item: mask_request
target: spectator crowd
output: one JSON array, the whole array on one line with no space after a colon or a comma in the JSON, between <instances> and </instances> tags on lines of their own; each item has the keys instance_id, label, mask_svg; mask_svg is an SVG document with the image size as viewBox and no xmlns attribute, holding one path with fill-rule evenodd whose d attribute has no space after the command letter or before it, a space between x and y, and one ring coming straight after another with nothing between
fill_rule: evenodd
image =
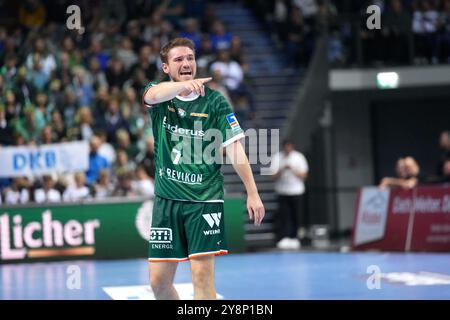
<instances>
[{"instance_id":1,"label":"spectator crowd","mask_svg":"<svg viewBox=\"0 0 450 320\"><path fill-rule=\"evenodd\" d=\"M43 176L28 176L0 179L0 203L7 204L71 201L114 196L152 196L155 171L154 148L151 120L146 109L141 103L142 91L149 82L155 80L167 80L161 70L160 48L174 37L187 37L195 43L199 77L213 76L209 86L222 92L235 108L242 122L253 117L252 100L245 82L248 65L241 40L226 30L224 23L217 18L214 2L203 0L158 0L154 1L96 0L67 1L24 0L17 2L0 2L0 148L11 146L30 146L83 140L89 142L89 167L87 171L70 174L56 173ZM79 5L83 32L69 29L66 24L68 6Z\"/></svg>"}]
</instances>

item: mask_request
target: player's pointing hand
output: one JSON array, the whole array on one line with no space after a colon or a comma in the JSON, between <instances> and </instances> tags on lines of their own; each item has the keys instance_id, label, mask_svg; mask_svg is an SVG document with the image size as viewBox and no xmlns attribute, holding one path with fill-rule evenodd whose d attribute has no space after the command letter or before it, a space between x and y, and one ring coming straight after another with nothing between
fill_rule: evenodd
<instances>
[{"instance_id":1,"label":"player's pointing hand","mask_svg":"<svg viewBox=\"0 0 450 320\"><path fill-rule=\"evenodd\" d=\"M204 83L208 82L212 80L212 77L207 77L209 78L202 78L186 81L184 83L185 89L190 93L195 92L193 93L197 94L201 96L204 96L205 92L204 91Z\"/></svg>"}]
</instances>

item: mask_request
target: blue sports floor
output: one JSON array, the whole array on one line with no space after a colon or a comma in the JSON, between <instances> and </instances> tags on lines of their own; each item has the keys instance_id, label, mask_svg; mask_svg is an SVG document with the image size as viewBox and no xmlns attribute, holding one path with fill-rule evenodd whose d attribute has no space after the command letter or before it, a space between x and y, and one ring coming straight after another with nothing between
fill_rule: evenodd
<instances>
[{"instance_id":1,"label":"blue sports floor","mask_svg":"<svg viewBox=\"0 0 450 320\"><path fill-rule=\"evenodd\" d=\"M303 300L308 299L450 299L450 254L412 253L359 253L303 252L276 252L233 254L216 258L216 287L221 299ZM0 299L75 299L79 300L94 299L145 299L151 297L151 292L148 288L148 272L146 259L134 259L132 260L113 260L93 261L87 260L9 265L0 265ZM189 262L179 263L175 283L178 289L183 287L189 300L190 273Z\"/></svg>"}]
</instances>

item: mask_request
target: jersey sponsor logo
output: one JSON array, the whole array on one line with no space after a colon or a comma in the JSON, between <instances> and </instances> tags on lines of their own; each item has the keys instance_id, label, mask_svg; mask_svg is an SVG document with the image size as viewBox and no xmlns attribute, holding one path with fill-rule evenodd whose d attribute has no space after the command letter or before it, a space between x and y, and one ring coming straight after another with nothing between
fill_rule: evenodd
<instances>
[{"instance_id":1,"label":"jersey sponsor logo","mask_svg":"<svg viewBox=\"0 0 450 320\"><path fill-rule=\"evenodd\" d=\"M184 136L199 137L203 137L206 133L202 130L198 130L182 128L177 125L173 125L167 122L167 117L163 117L163 127L168 131L174 134L182 135Z\"/></svg>"},{"instance_id":2,"label":"jersey sponsor logo","mask_svg":"<svg viewBox=\"0 0 450 320\"><path fill-rule=\"evenodd\" d=\"M178 108L178 113L180 117L185 117L186 115L186 111L184 109L180 108Z\"/></svg>"},{"instance_id":3,"label":"jersey sponsor logo","mask_svg":"<svg viewBox=\"0 0 450 320\"><path fill-rule=\"evenodd\" d=\"M235 130L239 130L240 128L240 126L234 113L233 113L226 115L226 118L229 124L233 131Z\"/></svg>"},{"instance_id":4,"label":"jersey sponsor logo","mask_svg":"<svg viewBox=\"0 0 450 320\"><path fill-rule=\"evenodd\" d=\"M206 221L210 227L210 228L214 228L215 224L218 228L220 225L222 212L219 212L217 213L203 214L202 216ZM203 231L204 235L211 235L220 234L220 229L214 229L212 230L205 230Z\"/></svg>"},{"instance_id":5,"label":"jersey sponsor logo","mask_svg":"<svg viewBox=\"0 0 450 320\"><path fill-rule=\"evenodd\" d=\"M149 242L152 243L166 243L170 244L173 240L172 235L172 229L168 228L157 228L155 227L150 229L150 238Z\"/></svg>"},{"instance_id":6,"label":"jersey sponsor logo","mask_svg":"<svg viewBox=\"0 0 450 320\"><path fill-rule=\"evenodd\" d=\"M201 117L207 118L209 115L205 113L190 113L190 116Z\"/></svg>"},{"instance_id":7,"label":"jersey sponsor logo","mask_svg":"<svg viewBox=\"0 0 450 320\"><path fill-rule=\"evenodd\" d=\"M183 183L188 184L202 184L203 176L202 174L195 174L183 172L168 168L166 168L166 174L168 179L174 181Z\"/></svg>"}]
</instances>

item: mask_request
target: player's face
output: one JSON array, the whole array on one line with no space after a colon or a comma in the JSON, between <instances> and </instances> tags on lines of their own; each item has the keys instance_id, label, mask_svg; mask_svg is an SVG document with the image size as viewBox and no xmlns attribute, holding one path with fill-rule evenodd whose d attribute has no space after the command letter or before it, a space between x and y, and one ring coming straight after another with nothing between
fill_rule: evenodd
<instances>
[{"instance_id":1,"label":"player's face","mask_svg":"<svg viewBox=\"0 0 450 320\"><path fill-rule=\"evenodd\" d=\"M190 48L186 47L176 47L171 49L168 53L168 62L163 64L163 71L170 76L173 81L186 81L194 79L196 72L196 64L194 52Z\"/></svg>"}]
</instances>

